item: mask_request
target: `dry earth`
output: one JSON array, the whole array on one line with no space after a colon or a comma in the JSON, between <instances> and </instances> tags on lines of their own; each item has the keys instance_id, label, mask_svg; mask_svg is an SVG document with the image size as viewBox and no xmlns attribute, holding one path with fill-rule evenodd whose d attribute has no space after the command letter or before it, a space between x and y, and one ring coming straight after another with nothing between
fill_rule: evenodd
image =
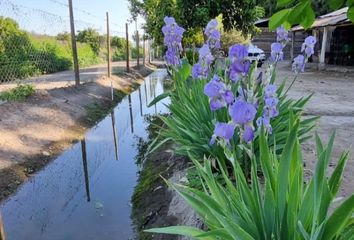
<instances>
[{"instance_id":1,"label":"dry earth","mask_svg":"<svg viewBox=\"0 0 354 240\"><path fill-rule=\"evenodd\" d=\"M343 183L339 194L344 197L354 193L354 151L353 147L354 137L354 74L350 73L323 71L319 72L314 70L306 70L306 72L300 75L295 83L289 92L289 96L297 99L302 96L306 96L312 93L314 94L307 106L304 114L317 116L321 117L316 131L321 137L324 142L328 142L332 132L336 129L336 136L334 146L333 155L329 170L331 172L336 165L338 159L342 152L348 150L350 151L350 155L344 175ZM316 160L314 140L310 138L303 146L303 153L306 164L308 174L311 174ZM293 76L289 69L289 63L284 63L279 68L278 79L281 80L288 76ZM288 86L293 78L289 77L287 81Z\"/></svg>"},{"instance_id":2,"label":"dry earth","mask_svg":"<svg viewBox=\"0 0 354 240\"><path fill-rule=\"evenodd\" d=\"M34 173L80 138L90 124L87 120L87 106L97 103L107 107L111 105L111 80L115 89L126 94L143 81L143 77L151 72L151 68L132 69L131 74L124 73L124 63L115 63L112 72L119 72L119 76L114 76L110 78L105 77L106 69L104 65L88 68L82 71L80 76L83 83L78 87L74 87L74 79L72 71L67 71L27 80L23 82L35 82L36 94L23 102L8 102L0 104L0 201L12 193L19 185ZM0 90L11 88L14 84L0 85Z\"/></svg>"}]
</instances>

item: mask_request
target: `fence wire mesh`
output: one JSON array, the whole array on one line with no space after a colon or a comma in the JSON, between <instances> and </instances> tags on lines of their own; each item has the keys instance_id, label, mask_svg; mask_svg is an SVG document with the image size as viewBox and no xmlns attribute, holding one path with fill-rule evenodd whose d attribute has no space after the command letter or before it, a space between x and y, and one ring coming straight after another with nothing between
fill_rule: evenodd
<instances>
[{"instance_id":1,"label":"fence wire mesh","mask_svg":"<svg viewBox=\"0 0 354 240\"><path fill-rule=\"evenodd\" d=\"M11 82L22 79L35 78L42 75L72 69L73 63L71 44L70 23L68 5L65 1L50 0L50 9L46 11L16 4L10 0L0 0L0 84ZM74 13L79 12L84 19L76 18L74 23L76 32L77 47L79 64L81 68L105 62L107 58L106 42L107 42L105 13L100 13L101 17L78 8L74 8ZM113 60L124 60L126 55L125 26L110 22L111 50L111 55ZM52 13L53 9L59 9L66 13L61 16L55 13Z\"/></svg>"}]
</instances>

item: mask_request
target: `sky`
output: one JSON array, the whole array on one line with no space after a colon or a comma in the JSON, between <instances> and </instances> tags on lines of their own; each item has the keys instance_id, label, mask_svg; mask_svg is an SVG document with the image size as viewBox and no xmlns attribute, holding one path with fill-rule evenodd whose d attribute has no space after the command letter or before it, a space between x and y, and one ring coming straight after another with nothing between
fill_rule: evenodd
<instances>
[{"instance_id":1,"label":"sky","mask_svg":"<svg viewBox=\"0 0 354 240\"><path fill-rule=\"evenodd\" d=\"M20 27L32 32L49 34L50 35L55 35L59 32L70 31L69 26L69 19L68 0L0 0L0 15L13 18L19 23ZM129 18L131 19L127 0L73 0L75 27L77 31L88 27L96 28L102 34L106 32L106 22L105 24L106 13L108 10L110 17L110 21L111 35L125 36L125 24ZM138 18L138 29L141 34L143 32L141 28L144 19ZM134 33L135 27L135 23L129 24L129 30L130 36Z\"/></svg>"}]
</instances>

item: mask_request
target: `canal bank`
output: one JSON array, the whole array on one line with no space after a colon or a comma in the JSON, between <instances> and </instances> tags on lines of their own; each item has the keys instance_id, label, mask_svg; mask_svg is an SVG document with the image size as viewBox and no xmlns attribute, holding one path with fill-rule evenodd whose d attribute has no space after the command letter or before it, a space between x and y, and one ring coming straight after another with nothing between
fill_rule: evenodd
<instances>
[{"instance_id":1,"label":"canal bank","mask_svg":"<svg viewBox=\"0 0 354 240\"><path fill-rule=\"evenodd\" d=\"M23 102L8 102L0 105L0 130L1 134L0 141L0 202L11 194L22 184L64 151L81 139L86 130L102 117L126 95L136 88L144 81L144 77L153 71L153 66L145 68L134 69L128 74L123 72L118 75L111 78L103 77L83 84L78 87L71 86L56 88L50 88L51 83L48 83L48 89L38 89L34 95ZM111 100L111 81L113 84L115 98L113 102Z\"/></svg>"},{"instance_id":2,"label":"canal bank","mask_svg":"<svg viewBox=\"0 0 354 240\"><path fill-rule=\"evenodd\" d=\"M40 171L32 176L27 182L22 185L16 193L2 203L0 209L3 219L6 239L25 240L66 239L134 239L134 230L131 219L131 198L136 185L138 168L136 164L137 148L138 143L147 140L147 124L145 120L147 116L166 113L167 109L164 104L168 104L168 99L148 109L148 104L158 95L164 92L163 80L167 71L159 70L148 76L139 88L123 98L112 111L84 134L80 141L74 144Z\"/></svg>"}]
</instances>

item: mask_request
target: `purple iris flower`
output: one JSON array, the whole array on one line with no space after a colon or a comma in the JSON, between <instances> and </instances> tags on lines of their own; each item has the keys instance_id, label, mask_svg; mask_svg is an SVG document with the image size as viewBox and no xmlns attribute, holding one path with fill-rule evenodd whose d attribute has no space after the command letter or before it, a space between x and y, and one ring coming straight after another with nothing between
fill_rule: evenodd
<instances>
[{"instance_id":1,"label":"purple iris flower","mask_svg":"<svg viewBox=\"0 0 354 240\"><path fill-rule=\"evenodd\" d=\"M214 58L211 53L209 46L210 45L204 44L199 50L199 61L203 61L203 63L207 64L205 65L210 65L214 59Z\"/></svg>"},{"instance_id":2,"label":"purple iris flower","mask_svg":"<svg viewBox=\"0 0 354 240\"><path fill-rule=\"evenodd\" d=\"M230 68L237 73L241 73L242 74L247 75L251 66L251 65L250 61L246 60L242 61L235 61L231 64Z\"/></svg>"},{"instance_id":3,"label":"purple iris flower","mask_svg":"<svg viewBox=\"0 0 354 240\"><path fill-rule=\"evenodd\" d=\"M314 47L317 41L315 37L311 36L308 36L305 40L303 44L302 45L301 52L305 52L306 56L306 58L308 58L312 55L314 54Z\"/></svg>"},{"instance_id":4,"label":"purple iris flower","mask_svg":"<svg viewBox=\"0 0 354 240\"><path fill-rule=\"evenodd\" d=\"M265 100L265 105L269 106L270 107L276 107L279 101L278 98L274 97L266 97Z\"/></svg>"},{"instance_id":5,"label":"purple iris flower","mask_svg":"<svg viewBox=\"0 0 354 240\"><path fill-rule=\"evenodd\" d=\"M284 26L279 26L281 27L278 27L276 31L277 35L277 42L282 42L287 41L289 40L289 36L288 36L289 34L287 30L285 30Z\"/></svg>"},{"instance_id":6,"label":"purple iris flower","mask_svg":"<svg viewBox=\"0 0 354 240\"><path fill-rule=\"evenodd\" d=\"M208 96L210 98L215 98L221 94L224 90L225 89L225 85L224 83L220 81L219 77L216 75L214 75L214 76L210 82L205 85L204 90L204 94Z\"/></svg>"},{"instance_id":7,"label":"purple iris flower","mask_svg":"<svg viewBox=\"0 0 354 240\"><path fill-rule=\"evenodd\" d=\"M192 70L192 76L194 79L201 78L199 77L204 76L203 71L203 69L200 63L197 63L193 65Z\"/></svg>"},{"instance_id":8,"label":"purple iris flower","mask_svg":"<svg viewBox=\"0 0 354 240\"><path fill-rule=\"evenodd\" d=\"M219 122L215 124L214 133L210 141L211 146L212 145L214 144L217 137L219 137L225 140L226 140L227 143L233 138L235 126L231 124L225 123L219 123Z\"/></svg>"},{"instance_id":9,"label":"purple iris flower","mask_svg":"<svg viewBox=\"0 0 354 240\"><path fill-rule=\"evenodd\" d=\"M241 125L243 125L253 121L256 115L257 111L254 105L247 102L243 100L238 100L232 104L229 108L229 114L231 117L234 123Z\"/></svg>"},{"instance_id":10,"label":"purple iris flower","mask_svg":"<svg viewBox=\"0 0 354 240\"><path fill-rule=\"evenodd\" d=\"M274 61L283 60L283 54L284 56L282 49L283 51L283 45L281 43L275 42L277 43L272 43L271 46L271 59L274 63Z\"/></svg>"},{"instance_id":11,"label":"purple iris flower","mask_svg":"<svg viewBox=\"0 0 354 240\"><path fill-rule=\"evenodd\" d=\"M232 91L230 90L226 90L223 95L223 97L225 101L227 104L231 104L234 100L234 95Z\"/></svg>"},{"instance_id":12,"label":"purple iris flower","mask_svg":"<svg viewBox=\"0 0 354 240\"><path fill-rule=\"evenodd\" d=\"M237 83L242 77L240 73L232 69L230 69L229 77L232 82Z\"/></svg>"},{"instance_id":13,"label":"purple iris flower","mask_svg":"<svg viewBox=\"0 0 354 240\"><path fill-rule=\"evenodd\" d=\"M277 88L276 87L274 84L267 84L269 85L265 86L265 95L268 97L276 96L276 92Z\"/></svg>"},{"instance_id":14,"label":"purple iris flower","mask_svg":"<svg viewBox=\"0 0 354 240\"><path fill-rule=\"evenodd\" d=\"M226 106L226 102L225 101L222 97L217 97L219 98L214 98L210 100L210 108L213 112L214 111L218 110Z\"/></svg>"},{"instance_id":15,"label":"purple iris flower","mask_svg":"<svg viewBox=\"0 0 354 240\"><path fill-rule=\"evenodd\" d=\"M292 64L292 71L296 72L294 73L304 72L305 66L305 57L302 55L298 55L294 60Z\"/></svg>"},{"instance_id":16,"label":"purple iris flower","mask_svg":"<svg viewBox=\"0 0 354 240\"><path fill-rule=\"evenodd\" d=\"M254 138L254 131L252 127L253 126L247 125L245 125L242 137L243 137L243 140L248 143L252 141Z\"/></svg>"},{"instance_id":17,"label":"purple iris flower","mask_svg":"<svg viewBox=\"0 0 354 240\"><path fill-rule=\"evenodd\" d=\"M194 79L201 78L206 78L208 75L210 66L214 59L214 58L210 51L208 44L204 44L199 50L199 59L198 63L195 64L192 69L192 75Z\"/></svg>"},{"instance_id":18,"label":"purple iris flower","mask_svg":"<svg viewBox=\"0 0 354 240\"><path fill-rule=\"evenodd\" d=\"M209 32L217 27L218 23L216 19L213 19L209 21L206 27L205 31L206 33Z\"/></svg>"},{"instance_id":19,"label":"purple iris flower","mask_svg":"<svg viewBox=\"0 0 354 240\"><path fill-rule=\"evenodd\" d=\"M165 54L165 59L168 65L179 65L180 63L179 56L182 49L182 45L181 43L183 34L185 30L182 27L178 26L174 18L166 16L164 19L165 24L162 28L162 31L164 35L164 43L167 47L168 48Z\"/></svg>"},{"instance_id":20,"label":"purple iris flower","mask_svg":"<svg viewBox=\"0 0 354 240\"><path fill-rule=\"evenodd\" d=\"M234 59L242 61L243 60L248 57L248 47L244 45L240 44L234 44L236 45L232 45L229 49L229 57L231 60L235 60Z\"/></svg>"},{"instance_id":21,"label":"purple iris flower","mask_svg":"<svg viewBox=\"0 0 354 240\"><path fill-rule=\"evenodd\" d=\"M166 25L176 24L174 23L176 23L174 18L172 17L165 16L164 21Z\"/></svg>"},{"instance_id":22,"label":"purple iris flower","mask_svg":"<svg viewBox=\"0 0 354 240\"><path fill-rule=\"evenodd\" d=\"M263 125L264 127L268 132L269 133L271 134L273 129L272 128L271 124L270 123L270 118L266 116L262 116L264 117L259 117L256 122L257 126L259 127Z\"/></svg>"},{"instance_id":23,"label":"purple iris flower","mask_svg":"<svg viewBox=\"0 0 354 240\"><path fill-rule=\"evenodd\" d=\"M217 28L218 23L216 19L212 19L207 25L204 33L207 37L207 39L206 43L209 45L210 49L215 49L213 48L219 49L221 46L220 41L221 35Z\"/></svg>"}]
</instances>

